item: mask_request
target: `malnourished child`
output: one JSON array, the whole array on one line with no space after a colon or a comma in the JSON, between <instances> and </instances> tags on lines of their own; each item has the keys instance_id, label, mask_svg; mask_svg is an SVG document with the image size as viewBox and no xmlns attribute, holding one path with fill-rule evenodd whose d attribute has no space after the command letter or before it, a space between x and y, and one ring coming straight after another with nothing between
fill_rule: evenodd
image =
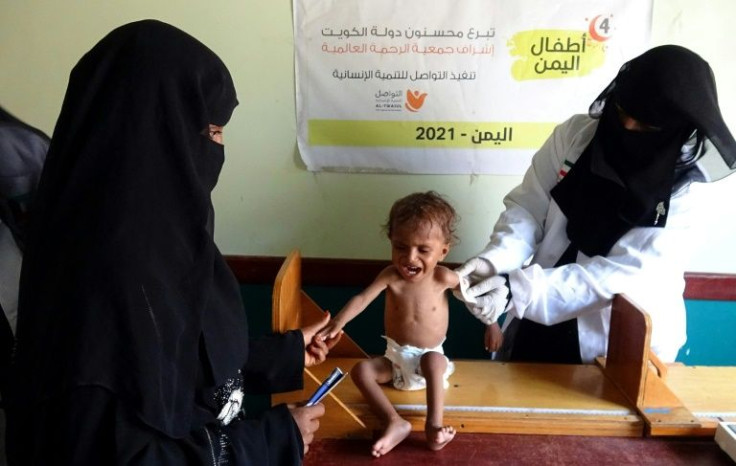
<instances>
[{"instance_id":1,"label":"malnourished child","mask_svg":"<svg viewBox=\"0 0 736 466\"><path fill-rule=\"evenodd\" d=\"M385 226L392 250L392 264L383 270L366 289L349 300L343 309L317 334L317 338L331 338L337 335L345 325L363 311L385 289L384 325L387 343L385 356L359 362L351 371L351 377L384 425L384 430L380 438L372 445L372 454L377 457L384 455L408 436L411 431L411 423L401 418L384 393L380 385L391 381L395 388L405 390L427 389L427 414L425 430L428 447L438 451L454 438L456 431L454 427L443 424L444 389L455 367L444 354L442 347L448 327L448 299L446 291L459 286L459 276L448 268L437 264L447 256L454 237L457 216L452 206L437 193L431 192L411 194L395 202Z\"/></svg>"}]
</instances>

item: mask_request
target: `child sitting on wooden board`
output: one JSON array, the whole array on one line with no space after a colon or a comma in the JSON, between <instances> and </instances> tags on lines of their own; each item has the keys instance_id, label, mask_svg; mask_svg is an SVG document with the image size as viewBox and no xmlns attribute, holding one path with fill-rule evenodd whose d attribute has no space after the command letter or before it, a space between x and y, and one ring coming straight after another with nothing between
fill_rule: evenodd
<instances>
[{"instance_id":1,"label":"child sitting on wooden board","mask_svg":"<svg viewBox=\"0 0 736 466\"><path fill-rule=\"evenodd\" d=\"M454 370L454 364L447 359L442 348L448 327L449 313L447 291L458 287L460 278L453 270L437 264L444 259L455 239L456 213L453 207L435 191L411 194L395 202L385 226L392 250L392 264L381 271L371 284L359 294L350 299L340 312L317 334L316 338L334 338L345 325L363 311L382 291L386 291L384 322L387 344L386 355L359 362L351 371L351 377L385 427L382 435L372 446L372 456L379 457L387 453L411 433L411 423L401 418L383 391L381 384L392 382L395 388L403 390L427 389L427 414L425 429L428 448L438 451L454 438L456 431L454 427L443 424L444 389L448 386L447 380ZM494 342L493 346L500 346L500 342Z\"/></svg>"}]
</instances>

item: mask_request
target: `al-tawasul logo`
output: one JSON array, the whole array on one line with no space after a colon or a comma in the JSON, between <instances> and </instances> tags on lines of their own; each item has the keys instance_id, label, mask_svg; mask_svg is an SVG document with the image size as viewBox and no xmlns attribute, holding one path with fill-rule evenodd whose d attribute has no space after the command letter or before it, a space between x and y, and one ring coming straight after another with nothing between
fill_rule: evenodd
<instances>
[{"instance_id":1,"label":"al-tawasul logo","mask_svg":"<svg viewBox=\"0 0 736 466\"><path fill-rule=\"evenodd\" d=\"M407 90L406 95L405 108L412 112L417 112L423 105L426 98L428 94L417 90Z\"/></svg>"}]
</instances>

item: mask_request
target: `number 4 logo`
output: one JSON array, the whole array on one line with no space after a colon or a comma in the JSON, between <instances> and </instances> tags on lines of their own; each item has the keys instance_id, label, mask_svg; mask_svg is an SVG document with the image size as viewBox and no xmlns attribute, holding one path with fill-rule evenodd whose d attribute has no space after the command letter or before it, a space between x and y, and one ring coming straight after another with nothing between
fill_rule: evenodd
<instances>
[{"instance_id":1,"label":"number 4 logo","mask_svg":"<svg viewBox=\"0 0 736 466\"><path fill-rule=\"evenodd\" d=\"M592 39L599 42L603 42L609 39L612 35L612 30L611 19L613 15L596 15L589 23L588 31L591 38Z\"/></svg>"}]
</instances>

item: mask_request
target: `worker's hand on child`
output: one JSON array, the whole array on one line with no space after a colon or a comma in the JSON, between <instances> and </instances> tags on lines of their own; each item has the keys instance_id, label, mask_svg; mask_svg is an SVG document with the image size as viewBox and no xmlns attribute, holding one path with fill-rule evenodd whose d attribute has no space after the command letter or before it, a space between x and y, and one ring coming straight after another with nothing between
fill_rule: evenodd
<instances>
[{"instance_id":1,"label":"worker's hand on child","mask_svg":"<svg viewBox=\"0 0 736 466\"><path fill-rule=\"evenodd\" d=\"M454 294L457 298L465 302L466 306L471 313L482 322L487 325L496 323L498 319L506 310L509 300L509 289L506 284L506 277L498 275L484 280L462 292L463 293L455 292Z\"/></svg>"},{"instance_id":2,"label":"worker's hand on child","mask_svg":"<svg viewBox=\"0 0 736 466\"><path fill-rule=\"evenodd\" d=\"M473 257L455 270L460 278L458 288L453 290L454 297L464 302L469 311L482 322L487 325L493 324L504 311L508 302L508 289L505 285L505 278L496 275L496 269L490 261L481 257Z\"/></svg>"},{"instance_id":3,"label":"worker's hand on child","mask_svg":"<svg viewBox=\"0 0 736 466\"><path fill-rule=\"evenodd\" d=\"M329 322L330 316L329 312L325 312L321 319L313 324L301 328L304 339L305 349L305 367L310 367L322 363L326 358L329 352L337 343L340 339L342 332L338 332L334 337L326 338L317 337L317 333Z\"/></svg>"},{"instance_id":4,"label":"worker's hand on child","mask_svg":"<svg viewBox=\"0 0 736 466\"><path fill-rule=\"evenodd\" d=\"M467 277L470 284L474 284L483 279L496 275L496 269L490 261L481 257L473 257L456 269L455 272L462 277Z\"/></svg>"},{"instance_id":5,"label":"worker's hand on child","mask_svg":"<svg viewBox=\"0 0 736 466\"><path fill-rule=\"evenodd\" d=\"M299 429L303 440L304 450L304 454L308 453L309 447L320 424L319 418L324 415L325 409L323 404L319 403L309 407L303 406L298 406L291 404L287 405L289 410Z\"/></svg>"}]
</instances>

